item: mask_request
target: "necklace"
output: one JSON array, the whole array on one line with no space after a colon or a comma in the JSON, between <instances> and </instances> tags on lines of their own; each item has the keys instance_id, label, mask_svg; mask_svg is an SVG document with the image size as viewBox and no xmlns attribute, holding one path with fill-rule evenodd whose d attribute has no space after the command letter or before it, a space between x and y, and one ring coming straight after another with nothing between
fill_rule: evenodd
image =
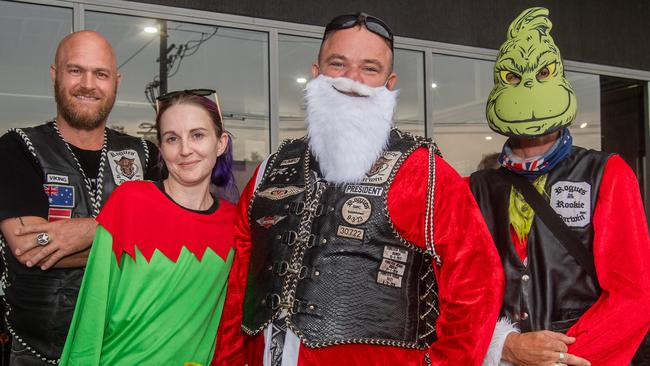
<instances>
[{"instance_id":1,"label":"necklace","mask_svg":"<svg viewBox=\"0 0 650 366\"><path fill-rule=\"evenodd\" d=\"M78 159L67 142L61 134L58 128L56 120L53 120L53 126L58 136L64 143L76 163L78 169L84 179L87 191L90 197L93 211L92 217L96 217L98 214L101 206L101 202L103 186L103 179L105 163L107 152L107 134L106 129L104 129L103 144L100 156L100 161L96 183L96 188L93 193L91 181L86 175Z\"/></svg>"}]
</instances>

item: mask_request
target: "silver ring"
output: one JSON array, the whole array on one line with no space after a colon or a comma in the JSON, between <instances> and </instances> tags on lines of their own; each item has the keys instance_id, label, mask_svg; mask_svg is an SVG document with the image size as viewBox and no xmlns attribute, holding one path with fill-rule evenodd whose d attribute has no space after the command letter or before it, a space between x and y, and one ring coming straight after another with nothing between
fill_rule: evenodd
<instances>
[{"instance_id":1,"label":"silver ring","mask_svg":"<svg viewBox=\"0 0 650 366\"><path fill-rule=\"evenodd\" d=\"M565 353L561 352L559 352L559 361L563 361L565 358Z\"/></svg>"},{"instance_id":2,"label":"silver ring","mask_svg":"<svg viewBox=\"0 0 650 366\"><path fill-rule=\"evenodd\" d=\"M36 241L38 245L43 246L47 245L50 241L50 237L49 237L48 233L44 232L40 233L36 236Z\"/></svg>"}]
</instances>

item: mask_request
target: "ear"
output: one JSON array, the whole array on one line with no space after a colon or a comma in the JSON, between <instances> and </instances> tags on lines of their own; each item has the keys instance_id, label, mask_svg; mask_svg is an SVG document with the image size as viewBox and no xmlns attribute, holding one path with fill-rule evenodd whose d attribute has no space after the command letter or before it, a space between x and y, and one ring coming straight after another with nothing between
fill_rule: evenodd
<instances>
[{"instance_id":1,"label":"ear","mask_svg":"<svg viewBox=\"0 0 650 366\"><path fill-rule=\"evenodd\" d=\"M52 82L54 82L56 78L56 66L53 64L51 64L50 67L50 75Z\"/></svg>"},{"instance_id":2,"label":"ear","mask_svg":"<svg viewBox=\"0 0 650 366\"><path fill-rule=\"evenodd\" d=\"M314 62L311 67L311 70L312 78L314 78L318 77L319 73L319 66L317 62Z\"/></svg>"},{"instance_id":3,"label":"ear","mask_svg":"<svg viewBox=\"0 0 650 366\"><path fill-rule=\"evenodd\" d=\"M218 138L217 155L218 157L222 155L225 151L228 145L229 135L225 132L221 134L222 135Z\"/></svg>"},{"instance_id":4,"label":"ear","mask_svg":"<svg viewBox=\"0 0 650 366\"><path fill-rule=\"evenodd\" d=\"M117 75L116 87L118 87L120 85L122 77L122 74L118 72Z\"/></svg>"},{"instance_id":5,"label":"ear","mask_svg":"<svg viewBox=\"0 0 650 366\"><path fill-rule=\"evenodd\" d=\"M398 78L396 73L392 72L389 76L386 82L386 87L387 89L393 91L397 83Z\"/></svg>"}]
</instances>

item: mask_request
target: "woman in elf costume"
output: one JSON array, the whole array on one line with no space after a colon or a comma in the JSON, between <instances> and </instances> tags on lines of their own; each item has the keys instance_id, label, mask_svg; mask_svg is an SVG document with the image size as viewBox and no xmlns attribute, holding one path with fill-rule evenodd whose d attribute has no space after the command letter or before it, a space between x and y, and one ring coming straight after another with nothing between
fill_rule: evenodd
<instances>
[{"instance_id":1,"label":"woman in elf costume","mask_svg":"<svg viewBox=\"0 0 650 366\"><path fill-rule=\"evenodd\" d=\"M225 294L227 277L233 258L233 235L234 205L211 194L210 183L223 187L232 184L232 144L225 131L218 104L207 98L215 91L200 89L174 92L159 97L156 122L164 180L160 182L143 181L124 183L114 192L96 219L99 224L60 365L208 365L212 357Z\"/></svg>"}]
</instances>

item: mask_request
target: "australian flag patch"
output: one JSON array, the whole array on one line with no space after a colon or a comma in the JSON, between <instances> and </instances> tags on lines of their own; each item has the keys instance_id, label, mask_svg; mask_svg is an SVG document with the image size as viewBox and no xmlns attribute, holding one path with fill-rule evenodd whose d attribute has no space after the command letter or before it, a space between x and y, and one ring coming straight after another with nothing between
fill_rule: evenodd
<instances>
[{"instance_id":1,"label":"australian flag patch","mask_svg":"<svg viewBox=\"0 0 650 366\"><path fill-rule=\"evenodd\" d=\"M49 207L55 207L74 208L75 202L74 187L69 185L49 184L44 184L44 191L48 197Z\"/></svg>"}]
</instances>

